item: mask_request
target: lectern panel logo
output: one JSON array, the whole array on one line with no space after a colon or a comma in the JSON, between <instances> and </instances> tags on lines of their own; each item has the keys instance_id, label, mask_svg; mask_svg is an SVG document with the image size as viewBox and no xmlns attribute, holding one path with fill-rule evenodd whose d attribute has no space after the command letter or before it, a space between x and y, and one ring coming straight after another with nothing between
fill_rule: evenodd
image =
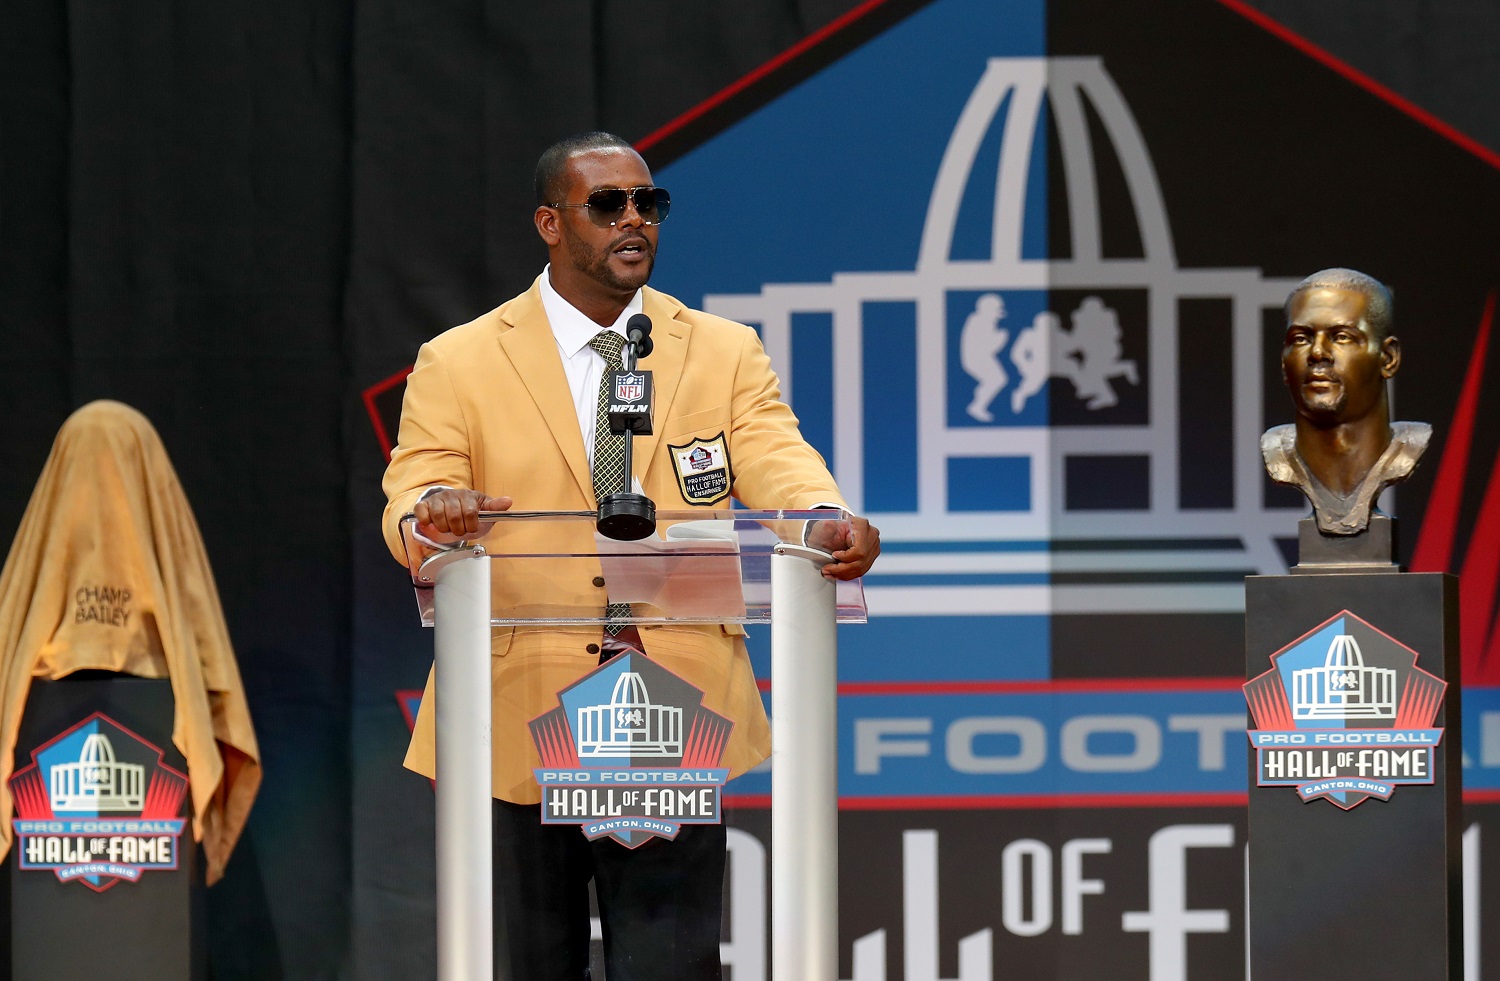
<instances>
[{"instance_id":1,"label":"lectern panel logo","mask_svg":"<svg viewBox=\"0 0 1500 981\"><path fill-rule=\"evenodd\" d=\"M1350 809L1372 796L1388 801L1398 785L1432 785L1436 753L1444 729L1433 727L1448 683L1416 666L1417 653L1346 610L1270 657L1272 667L1243 686L1255 725L1248 733L1257 758L1257 783L1261 786L1293 786L1304 802L1324 797L1343 809Z\"/></svg>"},{"instance_id":2,"label":"lectern panel logo","mask_svg":"<svg viewBox=\"0 0 1500 981\"><path fill-rule=\"evenodd\" d=\"M180 816L188 788L187 776L163 764L161 750L101 713L97 712L32 752L32 764L15 772L9 780L16 816L14 820L19 868L23 871L49 870L62 882L77 881L101 893L122 880L136 883L145 871L176 870L179 860L179 839L185 823Z\"/></svg>"},{"instance_id":3,"label":"lectern panel logo","mask_svg":"<svg viewBox=\"0 0 1500 981\"><path fill-rule=\"evenodd\" d=\"M710 439L697 438L684 445L668 445L680 491L684 499L693 505L712 505L728 498L732 479L725 437L722 432Z\"/></svg>"},{"instance_id":4,"label":"lectern panel logo","mask_svg":"<svg viewBox=\"0 0 1500 981\"><path fill-rule=\"evenodd\" d=\"M530 728L543 765L534 772L542 790L542 823L580 825L590 840L608 836L633 849L653 837L674 838L683 824L712 824L721 822L720 793L729 771L719 766L734 722L702 706L702 692L641 654L625 654L612 659L560 693L558 707L531 721Z\"/></svg>"}]
</instances>

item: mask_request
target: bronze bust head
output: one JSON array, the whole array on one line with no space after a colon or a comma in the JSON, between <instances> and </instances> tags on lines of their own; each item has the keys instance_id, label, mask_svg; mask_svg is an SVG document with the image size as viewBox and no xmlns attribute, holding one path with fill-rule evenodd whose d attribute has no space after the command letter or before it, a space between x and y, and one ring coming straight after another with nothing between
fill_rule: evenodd
<instances>
[{"instance_id":1,"label":"bronze bust head","mask_svg":"<svg viewBox=\"0 0 1500 981\"><path fill-rule=\"evenodd\" d=\"M1261 447L1267 470L1275 481L1299 487L1312 503L1319 531L1327 535L1354 535L1366 529L1374 501L1384 487L1407 478L1414 469L1430 437L1431 427L1424 423L1390 422L1386 382L1396 374L1402 360L1399 340L1391 333L1392 305L1389 290L1372 277L1353 270L1336 268L1316 273L1300 282L1285 302L1286 328L1281 355L1283 376L1297 413L1294 424L1272 428L1262 436Z\"/></svg>"}]
</instances>

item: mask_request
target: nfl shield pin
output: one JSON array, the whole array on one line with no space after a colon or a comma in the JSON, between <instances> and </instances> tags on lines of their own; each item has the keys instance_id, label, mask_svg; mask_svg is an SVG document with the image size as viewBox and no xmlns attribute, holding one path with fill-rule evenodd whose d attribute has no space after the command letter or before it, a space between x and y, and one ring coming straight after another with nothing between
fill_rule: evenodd
<instances>
[{"instance_id":1,"label":"nfl shield pin","mask_svg":"<svg viewBox=\"0 0 1500 981\"><path fill-rule=\"evenodd\" d=\"M622 402L635 402L641 399L644 389L644 378L641 374L633 373L623 373L617 375L615 379L615 400Z\"/></svg>"}]
</instances>

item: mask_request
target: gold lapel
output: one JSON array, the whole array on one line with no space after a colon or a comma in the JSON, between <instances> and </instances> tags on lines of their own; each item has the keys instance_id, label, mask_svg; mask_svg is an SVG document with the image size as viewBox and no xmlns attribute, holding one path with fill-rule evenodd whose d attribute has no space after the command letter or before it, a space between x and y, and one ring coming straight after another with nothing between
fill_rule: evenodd
<instances>
[{"instance_id":1,"label":"gold lapel","mask_svg":"<svg viewBox=\"0 0 1500 981\"><path fill-rule=\"evenodd\" d=\"M633 454L638 477L644 487L655 459L656 450L680 382L688 350L691 326L674 315L683 308L678 304L668 304L659 292L646 288L644 292L643 312L651 318L653 326L651 336L654 345L652 353L638 363L638 367L652 372L653 390L653 434L634 436Z\"/></svg>"},{"instance_id":2,"label":"gold lapel","mask_svg":"<svg viewBox=\"0 0 1500 981\"><path fill-rule=\"evenodd\" d=\"M594 493L588 458L556 342L542 304L538 279L529 290L502 308L502 319L511 327L500 334L499 341L537 407L585 497L592 499Z\"/></svg>"}]
</instances>

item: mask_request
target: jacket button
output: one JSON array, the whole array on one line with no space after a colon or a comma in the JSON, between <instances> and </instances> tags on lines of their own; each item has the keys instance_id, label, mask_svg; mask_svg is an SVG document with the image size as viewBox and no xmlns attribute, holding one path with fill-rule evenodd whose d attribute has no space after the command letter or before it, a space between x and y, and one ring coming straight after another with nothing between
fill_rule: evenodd
<instances>
[{"instance_id":1,"label":"jacket button","mask_svg":"<svg viewBox=\"0 0 1500 981\"><path fill-rule=\"evenodd\" d=\"M601 576L595 576L592 581L593 586L598 587L604 587L606 583L605 579Z\"/></svg>"},{"instance_id":2,"label":"jacket button","mask_svg":"<svg viewBox=\"0 0 1500 981\"><path fill-rule=\"evenodd\" d=\"M600 645L591 643L586 648L586 652L591 655L597 655L600 651Z\"/></svg>"}]
</instances>

